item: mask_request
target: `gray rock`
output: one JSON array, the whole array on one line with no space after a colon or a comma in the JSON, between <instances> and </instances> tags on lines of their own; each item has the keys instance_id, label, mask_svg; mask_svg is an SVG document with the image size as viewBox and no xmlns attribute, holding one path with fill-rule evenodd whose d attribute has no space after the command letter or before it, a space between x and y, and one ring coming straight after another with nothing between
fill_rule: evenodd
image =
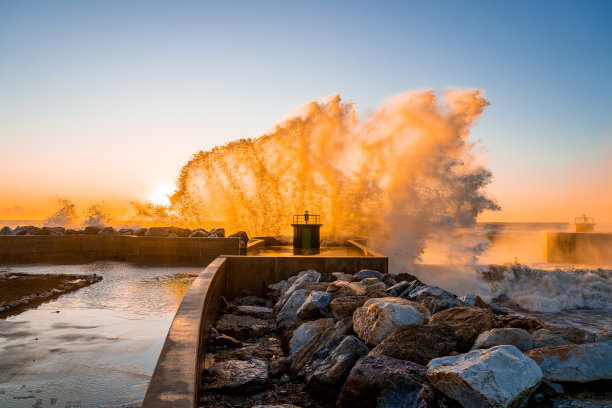
<instances>
[{"instance_id":1,"label":"gray rock","mask_svg":"<svg viewBox=\"0 0 612 408\"><path fill-rule=\"evenodd\" d=\"M410 285L410 282L406 281L402 281L390 287L385 291L393 296L398 296L404 292Z\"/></svg>"},{"instance_id":2,"label":"gray rock","mask_svg":"<svg viewBox=\"0 0 612 408\"><path fill-rule=\"evenodd\" d=\"M301 289L308 283L317 282L321 274L314 270L301 271L293 280L293 277L287 280L288 287L282 289L280 298L278 302L274 305L274 311L278 313L285 305L285 304L292 295L294 291Z\"/></svg>"},{"instance_id":3,"label":"gray rock","mask_svg":"<svg viewBox=\"0 0 612 408\"><path fill-rule=\"evenodd\" d=\"M355 310L353 317L353 328L356 334L368 345L375 346L391 334L396 327L408 324L425 324L430 318L429 312L420 304L399 298L391 297L385 298L377 298L366 301L363 306Z\"/></svg>"},{"instance_id":4,"label":"gray rock","mask_svg":"<svg viewBox=\"0 0 612 408\"><path fill-rule=\"evenodd\" d=\"M363 269L356 273L353 277L353 281L359 281L363 279L370 278L375 278L380 281L383 275L380 272L376 271L367 269Z\"/></svg>"},{"instance_id":5,"label":"gray rock","mask_svg":"<svg viewBox=\"0 0 612 408\"><path fill-rule=\"evenodd\" d=\"M428 365L427 376L435 387L459 402L465 407L520 407L536 389L542 380L542 372L533 359L527 357L514 346L497 346L486 350L475 350L468 353L455 356L438 358L431 361Z\"/></svg>"},{"instance_id":6,"label":"gray rock","mask_svg":"<svg viewBox=\"0 0 612 408\"><path fill-rule=\"evenodd\" d=\"M290 341L289 342L289 353L293 354L307 342L311 338L321 333L334 325L334 320L330 318L325 318L312 321L309 321L302 324L294 331Z\"/></svg>"},{"instance_id":7,"label":"gray rock","mask_svg":"<svg viewBox=\"0 0 612 408\"><path fill-rule=\"evenodd\" d=\"M1 229L0 230L0 235L12 235L12 231L13 232L11 228L7 226L5 226Z\"/></svg>"},{"instance_id":8,"label":"gray rock","mask_svg":"<svg viewBox=\"0 0 612 408\"><path fill-rule=\"evenodd\" d=\"M260 337L274 329L273 324L265 320L256 318L249 316L243 316L231 314L224 314L218 318L215 324L215 328L219 333L228 335L239 339L256 338Z\"/></svg>"},{"instance_id":9,"label":"gray rock","mask_svg":"<svg viewBox=\"0 0 612 408\"><path fill-rule=\"evenodd\" d=\"M332 317L332 310L330 305L332 301L332 295L329 293L321 291L313 291L308 297L297 312L297 316L301 319L307 319L321 317Z\"/></svg>"},{"instance_id":10,"label":"gray rock","mask_svg":"<svg viewBox=\"0 0 612 408\"><path fill-rule=\"evenodd\" d=\"M501 345L513 345L523 352L530 350L534 348L534 342L530 333L523 329L517 328L496 328L479 334L472 349L485 349Z\"/></svg>"},{"instance_id":11,"label":"gray rock","mask_svg":"<svg viewBox=\"0 0 612 408\"><path fill-rule=\"evenodd\" d=\"M429 310L432 315L441 311L457 307L461 307L464 306L464 303L458 299L454 298L440 298L432 296L422 300L421 303Z\"/></svg>"},{"instance_id":12,"label":"gray rock","mask_svg":"<svg viewBox=\"0 0 612 408\"><path fill-rule=\"evenodd\" d=\"M532 334L536 331L543 328L545 324L543 320L539 318L528 317L524 316L514 315L506 315L504 316L495 316L493 323L493 328L521 328L527 331Z\"/></svg>"},{"instance_id":13,"label":"gray rock","mask_svg":"<svg viewBox=\"0 0 612 408\"><path fill-rule=\"evenodd\" d=\"M421 301L427 298L432 296L438 298L454 299L455 297L453 294L440 288L436 286L428 285L424 285L413 288L406 297L408 300L417 301Z\"/></svg>"},{"instance_id":14,"label":"gray rock","mask_svg":"<svg viewBox=\"0 0 612 408\"><path fill-rule=\"evenodd\" d=\"M223 334L218 334L216 335L212 335L211 338L212 343L216 346L221 347L236 348L243 347L243 343L240 341L230 336Z\"/></svg>"},{"instance_id":15,"label":"gray rock","mask_svg":"<svg viewBox=\"0 0 612 408\"><path fill-rule=\"evenodd\" d=\"M273 318L273 312L272 308L265 307L261 306L252 306L242 305L238 306L234 312L235 314L242 315L250 316L262 319L269 319Z\"/></svg>"},{"instance_id":16,"label":"gray rock","mask_svg":"<svg viewBox=\"0 0 612 408\"><path fill-rule=\"evenodd\" d=\"M353 275L340 272L335 272L331 273L337 278L335 279L341 281L352 282L353 280Z\"/></svg>"},{"instance_id":17,"label":"gray rock","mask_svg":"<svg viewBox=\"0 0 612 408\"><path fill-rule=\"evenodd\" d=\"M206 388L210 390L238 393L250 393L260 391L264 389L269 385L268 378L268 373L269 363L264 359L252 359L248 360L232 360L217 362L212 365L208 371L207 378L214 380L208 384Z\"/></svg>"},{"instance_id":18,"label":"gray rock","mask_svg":"<svg viewBox=\"0 0 612 408\"><path fill-rule=\"evenodd\" d=\"M399 360L380 355L368 355L357 362L351 371L347 380L342 387L336 405L341 408L368 408L372 407L383 408L410 407L440 407L453 406L451 402L440 393L432 389L426 376L426 367L411 362ZM425 399L424 387L433 395Z\"/></svg>"},{"instance_id":19,"label":"gray rock","mask_svg":"<svg viewBox=\"0 0 612 408\"><path fill-rule=\"evenodd\" d=\"M580 344L595 341L595 334L578 328L570 327L547 326L544 328L533 332L534 348L550 347L571 344Z\"/></svg>"},{"instance_id":20,"label":"gray rock","mask_svg":"<svg viewBox=\"0 0 612 408\"><path fill-rule=\"evenodd\" d=\"M191 237L207 237L209 234L206 230L202 229L196 229L188 236Z\"/></svg>"},{"instance_id":21,"label":"gray rock","mask_svg":"<svg viewBox=\"0 0 612 408\"><path fill-rule=\"evenodd\" d=\"M368 347L362 342L354 336L350 336L337 337L329 341L324 345L318 349L312 358L304 368L303 376L307 383L308 387L319 395L332 399L336 398L341 387L357 360L369 352Z\"/></svg>"},{"instance_id":22,"label":"gray rock","mask_svg":"<svg viewBox=\"0 0 612 408\"><path fill-rule=\"evenodd\" d=\"M529 351L525 354L536 361L543 373L545 379L552 381L587 382L598 380L612 380L612 341L603 342L575 345L575 344L534 349Z\"/></svg>"},{"instance_id":23,"label":"gray rock","mask_svg":"<svg viewBox=\"0 0 612 408\"><path fill-rule=\"evenodd\" d=\"M292 293L276 317L276 322L277 326L280 330L284 330L300 321L300 319L297 315L297 312L304 303L310 294L310 291L303 289L298 289L290 293Z\"/></svg>"}]
</instances>

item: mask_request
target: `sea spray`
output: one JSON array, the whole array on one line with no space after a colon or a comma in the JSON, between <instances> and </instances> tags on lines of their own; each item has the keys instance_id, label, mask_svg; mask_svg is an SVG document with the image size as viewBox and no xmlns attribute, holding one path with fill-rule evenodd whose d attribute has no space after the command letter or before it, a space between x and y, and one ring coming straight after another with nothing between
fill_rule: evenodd
<instances>
[{"instance_id":1,"label":"sea spray","mask_svg":"<svg viewBox=\"0 0 612 408\"><path fill-rule=\"evenodd\" d=\"M484 210L497 210L497 206L482 190L491 180L492 174L475 159L472 152L475 143L468 141L469 131L488 103L480 90L452 90L439 99L432 90L402 94L394 98L364 122L360 122L352 102L345 103L336 95L326 100L307 104L299 115L278 125L273 132L254 139L242 139L211 150L196 153L181 171L170 205L163 207L138 202L135 206L141 214L153 215L165 220L181 219L196 223L206 220L224 220L229 230L243 229L257 235L290 235L290 216L308 210L312 214L321 214L324 227L321 232L328 238L363 236L392 259L392 268L398 272L418 258L424 250L427 238L474 225L476 217Z\"/></svg>"}]
</instances>

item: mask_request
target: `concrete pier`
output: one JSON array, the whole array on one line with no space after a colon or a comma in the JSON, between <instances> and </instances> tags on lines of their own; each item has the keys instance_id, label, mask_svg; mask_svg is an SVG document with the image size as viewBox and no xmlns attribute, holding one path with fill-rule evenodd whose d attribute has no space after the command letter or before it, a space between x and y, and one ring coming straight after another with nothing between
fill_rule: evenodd
<instances>
[{"instance_id":1,"label":"concrete pier","mask_svg":"<svg viewBox=\"0 0 612 408\"><path fill-rule=\"evenodd\" d=\"M544 260L549 263L565 263L591 265L612 265L612 234L604 233L564 233L550 232L545 234L544 241Z\"/></svg>"}]
</instances>

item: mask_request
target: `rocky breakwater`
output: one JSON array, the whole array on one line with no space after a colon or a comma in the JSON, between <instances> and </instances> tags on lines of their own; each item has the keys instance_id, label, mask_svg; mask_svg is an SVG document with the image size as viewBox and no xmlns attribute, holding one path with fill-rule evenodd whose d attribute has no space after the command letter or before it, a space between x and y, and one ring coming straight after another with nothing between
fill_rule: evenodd
<instances>
[{"instance_id":1,"label":"rocky breakwater","mask_svg":"<svg viewBox=\"0 0 612 408\"><path fill-rule=\"evenodd\" d=\"M214 228L209 231L200 228L194 230L183 228L171 227L131 228L122 228L118 229L108 226L87 226L82 229L67 229L63 227L50 227L46 226L41 228L34 226L18 226L14 230L5 225L0 231L0 235L10 235L14 236L27 235L35 235L40 236L51 235L55 236L60 235L103 235L107 236L111 235L130 236L164 237L181 238L224 238L226 235L224 228ZM238 231L228 237L240 237L241 247L245 247L249 240L248 234L244 231Z\"/></svg>"},{"instance_id":2,"label":"rocky breakwater","mask_svg":"<svg viewBox=\"0 0 612 408\"><path fill-rule=\"evenodd\" d=\"M102 277L95 274L89 275L65 275L47 274L43 275L35 274L13 273L0 271L0 318L6 317L20 313L28 309L34 308L45 302L52 300L64 294L69 293L101 281Z\"/></svg>"},{"instance_id":3,"label":"rocky breakwater","mask_svg":"<svg viewBox=\"0 0 612 408\"><path fill-rule=\"evenodd\" d=\"M203 406L277 406L281 403L312 407L494 407L544 406L561 397L568 382L593 382L610 380L612 372L612 346L607 333L590 333L577 329L548 326L540 319L507 314L489 306L481 298L472 295L461 298L436 286L427 285L410 274L390 275L364 269L353 275L343 273L323 274L310 270L270 286L269 299L241 298L227 304L214 326L204 385Z\"/></svg>"}]
</instances>

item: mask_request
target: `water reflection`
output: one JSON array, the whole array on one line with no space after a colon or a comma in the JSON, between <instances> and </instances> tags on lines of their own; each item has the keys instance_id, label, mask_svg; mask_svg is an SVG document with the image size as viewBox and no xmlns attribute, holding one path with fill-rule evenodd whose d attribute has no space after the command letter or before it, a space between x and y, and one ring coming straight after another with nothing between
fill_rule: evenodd
<instances>
[{"instance_id":1,"label":"water reflection","mask_svg":"<svg viewBox=\"0 0 612 408\"><path fill-rule=\"evenodd\" d=\"M101 262L86 265L1 267L11 272L41 273L95 273L104 277L101 282L66 295L16 316L0 321L0 407L91 407L120 405L142 400L149 380L169 327L180 302L200 268L168 267L147 267L115 262Z\"/></svg>"}]
</instances>

